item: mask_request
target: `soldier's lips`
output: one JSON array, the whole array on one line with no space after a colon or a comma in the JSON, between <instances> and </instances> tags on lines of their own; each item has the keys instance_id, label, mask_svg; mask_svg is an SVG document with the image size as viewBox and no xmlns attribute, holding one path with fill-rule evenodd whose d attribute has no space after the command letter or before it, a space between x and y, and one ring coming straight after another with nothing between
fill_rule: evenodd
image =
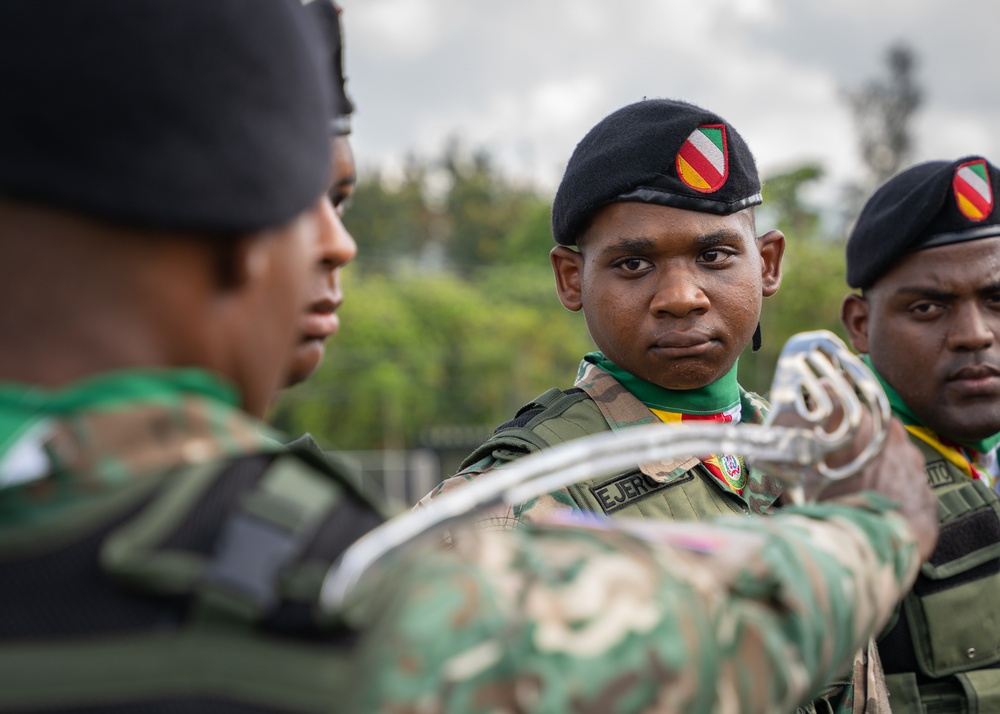
<instances>
[{"instance_id":1,"label":"soldier's lips","mask_svg":"<svg viewBox=\"0 0 1000 714\"><path fill-rule=\"evenodd\" d=\"M310 312L303 316L300 321L300 331L303 341L317 340L322 341L335 334L339 328L339 318L334 312Z\"/></svg>"},{"instance_id":2,"label":"soldier's lips","mask_svg":"<svg viewBox=\"0 0 1000 714\"><path fill-rule=\"evenodd\" d=\"M949 389L962 396L973 397L994 396L1000 393L1000 370L990 365L978 365L963 368L949 375L947 382Z\"/></svg>"},{"instance_id":3,"label":"soldier's lips","mask_svg":"<svg viewBox=\"0 0 1000 714\"><path fill-rule=\"evenodd\" d=\"M673 333L659 338L650 349L659 356L670 358L697 357L701 356L713 349L715 341L711 338L701 333Z\"/></svg>"}]
</instances>

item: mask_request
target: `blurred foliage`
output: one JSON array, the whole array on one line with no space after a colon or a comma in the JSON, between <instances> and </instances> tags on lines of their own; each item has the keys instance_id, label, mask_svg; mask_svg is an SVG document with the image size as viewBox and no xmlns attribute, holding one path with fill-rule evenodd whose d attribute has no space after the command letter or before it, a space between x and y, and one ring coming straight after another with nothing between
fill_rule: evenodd
<instances>
[{"instance_id":1,"label":"blurred foliage","mask_svg":"<svg viewBox=\"0 0 1000 714\"><path fill-rule=\"evenodd\" d=\"M525 401L555 385L570 387L581 355L593 348L581 317L564 310L551 293L547 268L484 268L478 281L447 273L353 274L345 282L346 301L341 310L343 328L335 339L320 370L308 382L285 393L277 420L290 433L310 431L327 444L346 449L414 447L427 427L437 425L495 425L510 418Z\"/></svg>"},{"instance_id":2,"label":"blurred foliage","mask_svg":"<svg viewBox=\"0 0 1000 714\"><path fill-rule=\"evenodd\" d=\"M757 226L758 234L774 228L782 231L786 238L786 248L782 266L782 284L777 294L764 300L761 319L762 347L758 353L745 352L740 361L740 381L746 388L762 393L768 390L778 356L786 340L797 332L820 329L831 330L845 340L846 336L839 319L841 301L848 290L845 280L845 245L843 239L823 235L818 213L809 207L802 196L804 187L822 178L822 170L817 165L806 165L791 171L767 178L763 187L764 204L758 209Z\"/></svg>"},{"instance_id":3,"label":"blurred foliage","mask_svg":"<svg viewBox=\"0 0 1000 714\"><path fill-rule=\"evenodd\" d=\"M329 346L323 367L306 383L284 393L273 420L290 433L312 432L324 444L344 449L410 448L419 445L427 427L460 425L490 428L512 417L521 405L550 387L570 388L582 354L593 349L582 315L567 312L557 300L547 254L553 244L548 223L551 197L505 179L484 153L465 155L455 143L437 160L410 160L401 176L364 175L345 218L359 245L359 258L345 270L345 303L341 309L342 329ZM740 377L745 387L766 393L780 348L791 333L822 327L839 331L839 304L844 293L843 244L821 235L819 216L802 200L802 188L822 176L818 166L804 166L765 181L765 208L758 209L758 233L777 227L787 234L783 284L777 295L765 301L762 318L763 350L741 356Z\"/></svg>"}]
</instances>

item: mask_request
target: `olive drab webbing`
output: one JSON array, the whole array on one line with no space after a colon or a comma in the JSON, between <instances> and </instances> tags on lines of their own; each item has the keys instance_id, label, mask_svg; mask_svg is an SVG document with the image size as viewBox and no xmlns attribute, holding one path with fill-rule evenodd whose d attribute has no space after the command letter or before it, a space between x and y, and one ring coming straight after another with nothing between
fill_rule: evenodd
<instances>
[{"instance_id":1,"label":"olive drab webbing","mask_svg":"<svg viewBox=\"0 0 1000 714\"><path fill-rule=\"evenodd\" d=\"M930 560L923 565L913 589L903 601L896 620L878 642L894 714L933 712L1000 712L1000 528L1000 497L981 480L972 480L922 440L911 438L924 454L928 479L937 498L941 528L938 544Z\"/></svg>"},{"instance_id":2,"label":"olive drab webbing","mask_svg":"<svg viewBox=\"0 0 1000 714\"><path fill-rule=\"evenodd\" d=\"M702 519L724 514L745 513L746 509L739 497L725 490L696 458L666 465L647 465L610 477L604 477L575 484L567 488L574 506L582 510L624 517L659 519ZM463 470L491 455L503 463L570 440L612 430L603 414L585 390L575 388L565 391L550 389L521 408L513 419L497 428L493 436L466 458L459 470Z\"/></svg>"},{"instance_id":3,"label":"olive drab webbing","mask_svg":"<svg viewBox=\"0 0 1000 714\"><path fill-rule=\"evenodd\" d=\"M331 702L342 701L351 682L351 656L355 635L347 624L319 616L315 605L326 569L348 545L383 520L377 509L363 500L346 478L305 448L293 453L247 455L219 464L175 468L143 483L81 523L34 527L23 538L9 538L0 555L0 608L25 614L23 632L13 616L0 625L0 670L6 673L0 693L0 711L141 712L177 705L194 712L330 711ZM70 570L77 587L58 589Z\"/></svg>"}]
</instances>

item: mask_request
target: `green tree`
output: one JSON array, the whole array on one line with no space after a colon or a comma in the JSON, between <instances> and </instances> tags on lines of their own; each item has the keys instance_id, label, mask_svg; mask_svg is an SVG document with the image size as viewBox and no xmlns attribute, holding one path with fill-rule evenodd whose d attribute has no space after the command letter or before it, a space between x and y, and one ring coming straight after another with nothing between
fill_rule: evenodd
<instances>
[{"instance_id":1,"label":"green tree","mask_svg":"<svg viewBox=\"0 0 1000 714\"><path fill-rule=\"evenodd\" d=\"M565 311L551 293L551 276L547 276L551 298L544 307L508 292L484 288L504 279L487 278L482 286L449 274L428 275L414 272L393 276L353 274L346 283L347 300L341 311L343 324L320 371L304 384L286 392L279 406L277 422L291 432L309 431L325 442L346 449L399 448L416 446L422 429L436 425L482 425L490 427L511 417L520 405L556 383L571 386L574 370L583 352L593 349L581 318ZM536 270L533 277L523 279L519 285L533 284L527 293L540 296L542 274Z\"/></svg>"},{"instance_id":2,"label":"green tree","mask_svg":"<svg viewBox=\"0 0 1000 714\"><path fill-rule=\"evenodd\" d=\"M548 200L538 195L533 189L520 186L504 178L486 152L480 151L467 155L456 141L447 148L441 163L450 178L450 186L443 205L449 228L445 241L445 253L457 271L467 272L511 261L521 265L540 254L547 264L547 253L551 243L548 225Z\"/></svg>"},{"instance_id":3,"label":"green tree","mask_svg":"<svg viewBox=\"0 0 1000 714\"><path fill-rule=\"evenodd\" d=\"M393 182L380 172L360 176L345 219L359 245L359 254L352 269L363 272L388 272L419 257L432 241L438 223L436 214L428 207L424 194L424 189L428 168L423 161L410 157L407 161L400 181Z\"/></svg>"}]
</instances>

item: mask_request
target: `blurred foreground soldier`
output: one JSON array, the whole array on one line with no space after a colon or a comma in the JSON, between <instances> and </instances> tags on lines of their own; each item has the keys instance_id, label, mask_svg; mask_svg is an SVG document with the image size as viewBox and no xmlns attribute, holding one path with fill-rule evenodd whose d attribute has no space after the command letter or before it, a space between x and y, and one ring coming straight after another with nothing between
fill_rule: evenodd
<instances>
[{"instance_id":1,"label":"blurred foreground soldier","mask_svg":"<svg viewBox=\"0 0 1000 714\"><path fill-rule=\"evenodd\" d=\"M321 243L341 226L323 192L344 177L329 174L328 77L302 7L288 0L51 0L8 0L0 5L0 66L6 98L0 109L0 294L11 308L0 313L0 684L0 710L129 714L148 712L497 711L784 711L818 688L887 617L935 541L918 456L896 429L884 453L840 498L766 520L703 526L699 534L640 525L634 532L553 525L482 535L447 553L409 551L337 613L315 607L328 566L379 518L342 476L308 451L282 451L258 420L275 391L287 383Z\"/></svg>"},{"instance_id":2,"label":"blurred foreground soldier","mask_svg":"<svg viewBox=\"0 0 1000 714\"><path fill-rule=\"evenodd\" d=\"M841 315L854 347L865 356L880 378L896 416L904 422L911 439L925 456L927 480L937 496L941 539L888 631L878 641L893 712L1000 712L1000 498L991 488L991 478L982 459L1000 442L1000 208L997 204L1000 170L982 157L972 156L951 162L926 162L903 171L876 191L861 213L847 246L847 282L861 293L846 296Z\"/></svg>"},{"instance_id":3,"label":"blurred foreground soldier","mask_svg":"<svg viewBox=\"0 0 1000 714\"><path fill-rule=\"evenodd\" d=\"M319 253L344 230L325 195L331 185L329 70L320 59L326 50L301 4L287 0L10 1L0 4L0 76L6 94L0 108L0 291L10 308L0 313L0 646L0 711L217 712L331 711L342 701L352 634L339 624L321 628L312 606L324 571L346 546L382 519L345 481L309 452L287 452L258 420L288 376Z\"/></svg>"}]
</instances>

